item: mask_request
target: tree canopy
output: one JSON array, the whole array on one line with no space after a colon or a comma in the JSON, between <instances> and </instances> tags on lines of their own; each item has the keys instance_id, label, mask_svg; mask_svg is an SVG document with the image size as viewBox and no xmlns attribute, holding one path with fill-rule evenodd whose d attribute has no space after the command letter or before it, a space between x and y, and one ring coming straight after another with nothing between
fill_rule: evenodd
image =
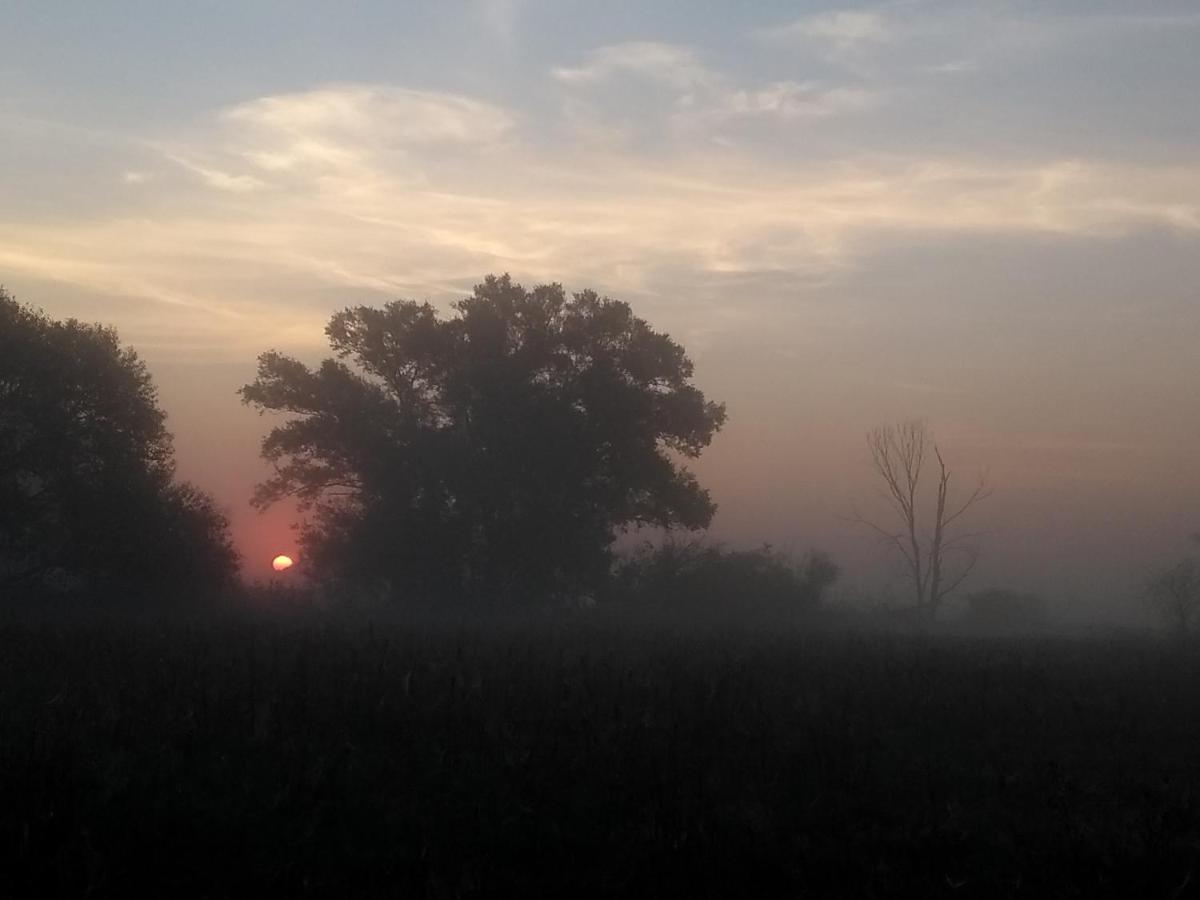
<instances>
[{"instance_id":1,"label":"tree canopy","mask_svg":"<svg viewBox=\"0 0 1200 900\"><path fill-rule=\"evenodd\" d=\"M325 574L383 579L395 591L423 599L463 598L498 603L564 596L594 588L610 571L610 547L621 528L637 525L698 529L709 523L716 505L680 461L697 457L725 421L725 410L692 385L693 365L681 346L634 315L628 304L585 291L568 297L557 283L526 290L506 276L489 276L443 320L431 304L397 300L380 309L360 306L334 314L326 330L335 357L313 368L273 351L260 356L257 380L241 389L244 402L289 416L264 439L263 452L276 471L255 493L260 507L294 496L311 515L303 535L311 566Z\"/></svg>"},{"instance_id":2,"label":"tree canopy","mask_svg":"<svg viewBox=\"0 0 1200 900\"><path fill-rule=\"evenodd\" d=\"M111 594L167 588L172 594L215 587L233 578L237 559L226 535L226 523L209 498L193 486L173 482L173 447L150 375L134 350L122 347L114 329L72 321L55 321L0 291L0 586L10 590L20 587Z\"/></svg>"}]
</instances>

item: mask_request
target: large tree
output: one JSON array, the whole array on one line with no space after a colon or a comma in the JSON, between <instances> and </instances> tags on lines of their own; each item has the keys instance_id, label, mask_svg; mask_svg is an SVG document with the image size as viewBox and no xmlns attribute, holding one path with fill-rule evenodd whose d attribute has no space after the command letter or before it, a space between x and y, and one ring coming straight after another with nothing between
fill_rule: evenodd
<instances>
[{"instance_id":1,"label":"large tree","mask_svg":"<svg viewBox=\"0 0 1200 900\"><path fill-rule=\"evenodd\" d=\"M114 329L72 321L56 321L0 292L0 586L7 595L23 587L126 596L153 590L171 594L218 588L234 578L236 559L226 533L226 523L209 498L192 486L174 482L172 445L149 373L132 349L122 347Z\"/></svg>"},{"instance_id":2,"label":"large tree","mask_svg":"<svg viewBox=\"0 0 1200 900\"><path fill-rule=\"evenodd\" d=\"M680 459L697 457L726 419L723 405L711 402L692 384L693 366L681 346L634 315L628 304L585 291L568 298L558 283L526 290L506 276L487 278L443 320L430 304L397 300L380 309L361 306L336 313L325 330L336 357L313 369L273 351L260 356L258 378L240 391L245 402L290 416L264 439L263 455L275 465L275 474L255 494L257 506L294 496L312 514L303 535L312 567L332 576L382 579L395 591L420 600L462 599L498 603L561 597L589 590L606 577L617 530L632 525L704 528L716 507Z\"/></svg>"}]
</instances>

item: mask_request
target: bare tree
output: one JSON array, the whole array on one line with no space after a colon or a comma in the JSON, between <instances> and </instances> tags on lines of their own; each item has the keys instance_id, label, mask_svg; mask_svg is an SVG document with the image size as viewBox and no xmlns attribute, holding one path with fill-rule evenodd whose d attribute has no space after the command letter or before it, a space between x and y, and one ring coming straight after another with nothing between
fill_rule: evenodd
<instances>
[{"instance_id":1,"label":"bare tree","mask_svg":"<svg viewBox=\"0 0 1200 900\"><path fill-rule=\"evenodd\" d=\"M967 577L977 561L976 534L963 532L959 526L964 514L993 492L982 475L965 499L955 500L950 497L952 474L924 421L914 420L875 428L866 436L873 467L883 482L882 491L898 522L891 527L863 517L855 510L854 521L869 528L901 556L913 589L914 609L926 617L933 617L946 599ZM936 493L933 499L931 524L927 526L922 507L927 500L921 491L921 478L930 448L936 461Z\"/></svg>"}]
</instances>

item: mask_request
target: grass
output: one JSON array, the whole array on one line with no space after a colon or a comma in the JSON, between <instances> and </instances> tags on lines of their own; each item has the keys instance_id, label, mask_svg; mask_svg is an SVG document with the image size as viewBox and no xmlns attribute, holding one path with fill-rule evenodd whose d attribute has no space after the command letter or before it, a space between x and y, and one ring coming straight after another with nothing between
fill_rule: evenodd
<instances>
[{"instance_id":1,"label":"grass","mask_svg":"<svg viewBox=\"0 0 1200 900\"><path fill-rule=\"evenodd\" d=\"M506 893L613 896L1162 896L1200 884L1195 868L1200 839L1200 659L1146 641L1008 641L882 636L644 631L581 624L524 628L368 626L229 622L0 626L0 895L303 895L468 897Z\"/></svg>"}]
</instances>

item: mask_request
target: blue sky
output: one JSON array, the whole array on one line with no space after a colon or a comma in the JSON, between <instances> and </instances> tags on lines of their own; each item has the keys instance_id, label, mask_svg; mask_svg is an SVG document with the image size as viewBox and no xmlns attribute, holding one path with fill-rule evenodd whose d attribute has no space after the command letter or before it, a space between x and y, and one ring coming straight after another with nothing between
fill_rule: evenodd
<instances>
[{"instance_id":1,"label":"blue sky","mask_svg":"<svg viewBox=\"0 0 1200 900\"><path fill-rule=\"evenodd\" d=\"M1198 522L1196 397L1200 324L1200 6L1184 2L600 3L494 0L453 3L8 2L0 14L0 283L52 313L114 322L155 368L178 439L182 469L227 503L252 555L279 541L280 519L257 520L244 508L263 424L231 398L268 346L317 357L327 316L348 303L414 296L448 303L490 271L623 297L692 350L703 388L730 404L731 424L699 467L721 504L716 533L739 542L821 543L865 568L875 551L840 524L849 505L870 496L861 434L882 420L923 415L966 469L989 467L998 486L988 521L991 572L1080 594L1135 578Z\"/></svg>"}]
</instances>

